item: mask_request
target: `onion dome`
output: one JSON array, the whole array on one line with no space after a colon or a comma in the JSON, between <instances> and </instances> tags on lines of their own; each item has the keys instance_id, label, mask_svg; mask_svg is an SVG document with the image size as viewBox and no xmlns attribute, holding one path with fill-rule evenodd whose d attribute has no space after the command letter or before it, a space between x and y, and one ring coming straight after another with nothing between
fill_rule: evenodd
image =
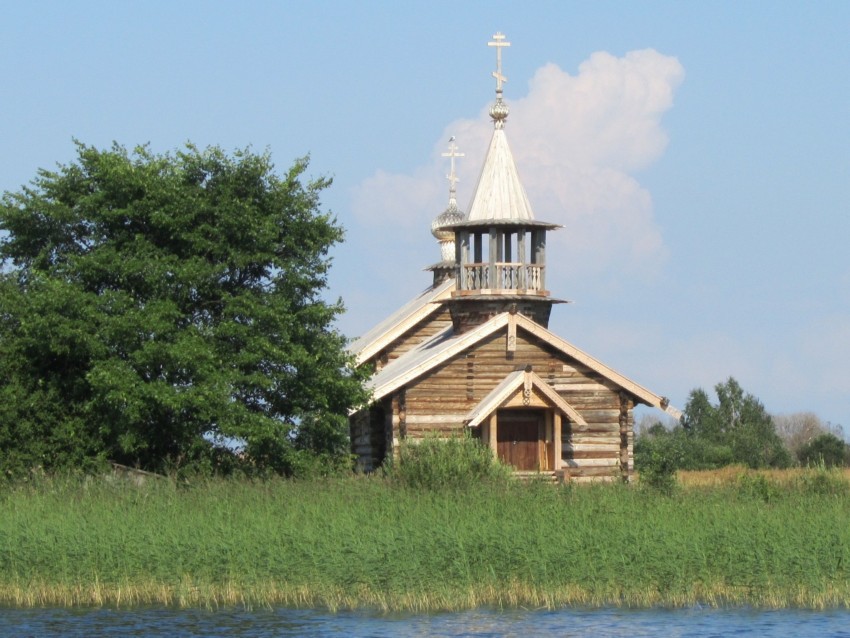
<instances>
[{"instance_id":1,"label":"onion dome","mask_svg":"<svg viewBox=\"0 0 850 638\"><path fill-rule=\"evenodd\" d=\"M464 214L458 209L455 201L451 200L448 208L434 219L431 226L432 235L440 242L441 254L441 261L454 261L455 254L454 229L447 228L464 221Z\"/></svg>"}]
</instances>

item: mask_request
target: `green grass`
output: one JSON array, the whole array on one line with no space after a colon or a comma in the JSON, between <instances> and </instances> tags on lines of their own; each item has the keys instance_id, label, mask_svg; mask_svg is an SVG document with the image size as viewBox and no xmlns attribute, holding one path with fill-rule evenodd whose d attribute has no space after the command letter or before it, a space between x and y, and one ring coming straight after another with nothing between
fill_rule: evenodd
<instances>
[{"instance_id":1,"label":"green grass","mask_svg":"<svg viewBox=\"0 0 850 638\"><path fill-rule=\"evenodd\" d=\"M495 606L746 604L771 607L796 606L816 608L850 605L850 490L841 475L810 474L783 486L757 477L722 486L679 488L670 497L633 486L611 485L564 487L532 484L488 485L461 490L412 490L375 477L308 482L211 481L185 485L156 480L140 487L119 479L41 480L36 483L0 486L0 603L19 605L123 604L228 605L279 605L424 610Z\"/></svg>"}]
</instances>

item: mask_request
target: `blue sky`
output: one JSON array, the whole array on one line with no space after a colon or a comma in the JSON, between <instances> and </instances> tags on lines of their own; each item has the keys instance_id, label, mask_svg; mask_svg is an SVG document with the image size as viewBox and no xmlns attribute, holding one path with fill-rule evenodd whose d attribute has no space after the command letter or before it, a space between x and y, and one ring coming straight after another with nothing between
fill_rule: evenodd
<instances>
[{"instance_id":1,"label":"blue sky","mask_svg":"<svg viewBox=\"0 0 850 638\"><path fill-rule=\"evenodd\" d=\"M452 134L460 147L458 198L462 210L469 202L490 131L486 110L493 99L495 55L485 44L500 30L513 45L504 52L505 97L512 110L506 131L537 218L565 225L551 237L548 284L554 295L574 302L553 309L552 330L682 408L692 388L709 388L732 375L773 413L813 411L823 420L850 426L850 95L850 4L844 1L798 2L440 2L148 2L0 2L0 191L17 190L43 168L74 159L73 138L100 147L149 143L155 151L171 151L186 143L270 151L282 172L298 157L311 154L310 174L335 177L322 201L347 229L347 242L335 250L330 295L342 297L348 309L338 325L349 336L357 336L430 283L424 267L439 259L428 225L447 203L447 164L440 156Z\"/></svg>"}]
</instances>

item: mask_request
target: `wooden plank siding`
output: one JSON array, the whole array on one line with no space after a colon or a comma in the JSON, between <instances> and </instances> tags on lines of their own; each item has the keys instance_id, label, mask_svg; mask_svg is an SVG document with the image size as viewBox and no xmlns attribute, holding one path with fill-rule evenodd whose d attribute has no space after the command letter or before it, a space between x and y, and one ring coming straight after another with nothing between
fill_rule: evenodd
<instances>
[{"instance_id":1,"label":"wooden plank siding","mask_svg":"<svg viewBox=\"0 0 850 638\"><path fill-rule=\"evenodd\" d=\"M534 333L520 327L512 332L509 325L487 336L445 362L425 371L422 376L391 392L369 409L353 417L351 424L352 451L358 459L358 467L364 471L374 471L388 456L397 454L400 442L406 438L420 439L429 433L448 436L462 432L466 426L464 418L499 384L511 373L530 365L535 373L579 413L587 424L578 425L567 419L560 419L560 436L553 437L559 443L560 465L566 477L574 481L631 479L634 472L634 397L619 385ZM378 368L391 362L451 325L451 316L446 306L424 319L372 358ZM488 419L477 433L489 440ZM554 458L550 456L548 466L555 467ZM552 440L549 449L556 453Z\"/></svg>"},{"instance_id":2,"label":"wooden plank siding","mask_svg":"<svg viewBox=\"0 0 850 638\"><path fill-rule=\"evenodd\" d=\"M571 479L586 477L618 477L629 479L633 471L633 401L616 386L588 368L534 336L518 329L513 353L507 350L505 329L483 339L473 347L407 385L404 394L404 436L419 438L430 432L448 435L462 431L464 427L463 417L509 374L528 365L582 415L588 425L576 425L564 420L561 429L561 460ZM393 422L393 432L400 426Z\"/></svg>"}]
</instances>

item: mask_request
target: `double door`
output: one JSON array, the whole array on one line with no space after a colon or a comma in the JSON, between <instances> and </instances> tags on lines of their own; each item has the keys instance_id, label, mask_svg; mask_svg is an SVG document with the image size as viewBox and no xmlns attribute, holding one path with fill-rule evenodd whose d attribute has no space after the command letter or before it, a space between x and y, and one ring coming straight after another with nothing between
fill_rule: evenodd
<instances>
[{"instance_id":1,"label":"double door","mask_svg":"<svg viewBox=\"0 0 850 638\"><path fill-rule=\"evenodd\" d=\"M521 471L546 470L545 438L542 435L543 426L542 415L522 415L512 416L508 411L501 411L498 417L497 434L497 455L500 460Z\"/></svg>"}]
</instances>

